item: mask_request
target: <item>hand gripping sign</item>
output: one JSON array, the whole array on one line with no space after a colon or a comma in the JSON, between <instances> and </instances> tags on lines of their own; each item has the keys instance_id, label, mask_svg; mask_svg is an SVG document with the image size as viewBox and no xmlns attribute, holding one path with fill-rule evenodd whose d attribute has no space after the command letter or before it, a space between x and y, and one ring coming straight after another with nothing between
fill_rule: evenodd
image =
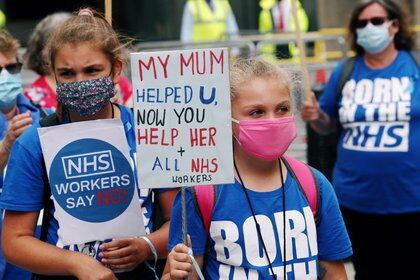
<instances>
[{"instance_id":1,"label":"hand gripping sign","mask_svg":"<svg viewBox=\"0 0 420 280\"><path fill-rule=\"evenodd\" d=\"M193 50L135 53L131 53L132 80L133 84L134 116L136 127L137 162L141 162L138 169L140 187L145 188L190 186L229 183L233 182L233 170L229 75L229 58L227 49L197 49Z\"/></svg>"},{"instance_id":2,"label":"hand gripping sign","mask_svg":"<svg viewBox=\"0 0 420 280\"><path fill-rule=\"evenodd\" d=\"M60 225L58 233L64 245L77 244L98 240L144 235L145 231L142 219L141 210L130 153L123 127L120 120L98 120L73 123L44 128L38 128L39 135L55 208L54 215Z\"/></svg>"}]
</instances>

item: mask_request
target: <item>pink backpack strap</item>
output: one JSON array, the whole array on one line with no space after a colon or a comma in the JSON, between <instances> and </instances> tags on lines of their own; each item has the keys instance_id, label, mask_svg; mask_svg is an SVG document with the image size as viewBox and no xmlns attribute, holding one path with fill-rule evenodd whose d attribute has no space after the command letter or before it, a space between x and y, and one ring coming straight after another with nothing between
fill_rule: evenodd
<instances>
[{"instance_id":1,"label":"pink backpack strap","mask_svg":"<svg viewBox=\"0 0 420 280\"><path fill-rule=\"evenodd\" d=\"M203 223L207 233L209 232L211 220L215 202L215 190L214 185L206 185L202 186L194 186L193 191L195 197L196 207L202 218Z\"/></svg>"},{"instance_id":2,"label":"pink backpack strap","mask_svg":"<svg viewBox=\"0 0 420 280\"><path fill-rule=\"evenodd\" d=\"M282 158L288 170L297 181L299 186L306 197L313 214L316 222L318 220L317 211L318 213L319 192L317 182L315 178L314 174L310 167L306 164L290 156L284 155Z\"/></svg>"}]
</instances>

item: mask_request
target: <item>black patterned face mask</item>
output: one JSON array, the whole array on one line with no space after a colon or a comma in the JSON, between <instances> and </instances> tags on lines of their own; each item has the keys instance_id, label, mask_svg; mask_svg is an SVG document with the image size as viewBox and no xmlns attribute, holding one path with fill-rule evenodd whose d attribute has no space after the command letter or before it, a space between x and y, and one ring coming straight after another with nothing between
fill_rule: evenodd
<instances>
[{"instance_id":1,"label":"black patterned face mask","mask_svg":"<svg viewBox=\"0 0 420 280\"><path fill-rule=\"evenodd\" d=\"M94 115L104 108L109 103L111 98L115 95L114 83L109 76L108 76L90 80L72 82L58 83L56 93L58 102L62 103L67 110L71 112L75 112L82 116L90 116Z\"/></svg>"}]
</instances>

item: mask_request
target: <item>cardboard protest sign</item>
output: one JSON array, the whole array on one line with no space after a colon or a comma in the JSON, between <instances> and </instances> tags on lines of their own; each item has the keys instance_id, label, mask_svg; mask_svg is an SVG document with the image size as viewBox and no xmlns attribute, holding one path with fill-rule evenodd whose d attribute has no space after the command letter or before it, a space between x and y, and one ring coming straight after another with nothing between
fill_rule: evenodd
<instances>
[{"instance_id":1,"label":"cardboard protest sign","mask_svg":"<svg viewBox=\"0 0 420 280\"><path fill-rule=\"evenodd\" d=\"M134 116L136 127L136 138L139 185L143 188L189 186L228 183L233 183L232 133L231 127L229 72L229 59L227 49L199 49L191 50L138 53L131 54L132 79L133 84Z\"/></svg>"},{"instance_id":2,"label":"cardboard protest sign","mask_svg":"<svg viewBox=\"0 0 420 280\"><path fill-rule=\"evenodd\" d=\"M141 207L138 196L132 162L123 126L120 120L98 120L73 123L50 127L38 128L39 135L55 208L54 215L60 225L58 233L64 245L77 244L98 240L144 235L145 231L141 213Z\"/></svg>"}]
</instances>

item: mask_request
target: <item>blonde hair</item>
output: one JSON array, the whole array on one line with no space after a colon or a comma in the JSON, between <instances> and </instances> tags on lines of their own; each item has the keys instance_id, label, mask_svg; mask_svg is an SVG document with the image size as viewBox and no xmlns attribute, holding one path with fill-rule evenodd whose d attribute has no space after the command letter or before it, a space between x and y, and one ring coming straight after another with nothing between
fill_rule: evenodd
<instances>
[{"instance_id":1,"label":"blonde hair","mask_svg":"<svg viewBox=\"0 0 420 280\"><path fill-rule=\"evenodd\" d=\"M0 52L4 54L5 56L10 58L15 57L17 58L18 48L19 50L20 45L17 39L16 39L6 30L1 28L0 33Z\"/></svg>"},{"instance_id":2,"label":"blonde hair","mask_svg":"<svg viewBox=\"0 0 420 280\"><path fill-rule=\"evenodd\" d=\"M274 79L286 89L290 95L293 90L293 84L291 76L290 71L280 67L279 65L273 62L268 61L260 57L256 57L252 58L240 59L231 66L230 71L230 91L231 101L234 101L238 95L240 90L250 81L256 78L270 78Z\"/></svg>"}]
</instances>

